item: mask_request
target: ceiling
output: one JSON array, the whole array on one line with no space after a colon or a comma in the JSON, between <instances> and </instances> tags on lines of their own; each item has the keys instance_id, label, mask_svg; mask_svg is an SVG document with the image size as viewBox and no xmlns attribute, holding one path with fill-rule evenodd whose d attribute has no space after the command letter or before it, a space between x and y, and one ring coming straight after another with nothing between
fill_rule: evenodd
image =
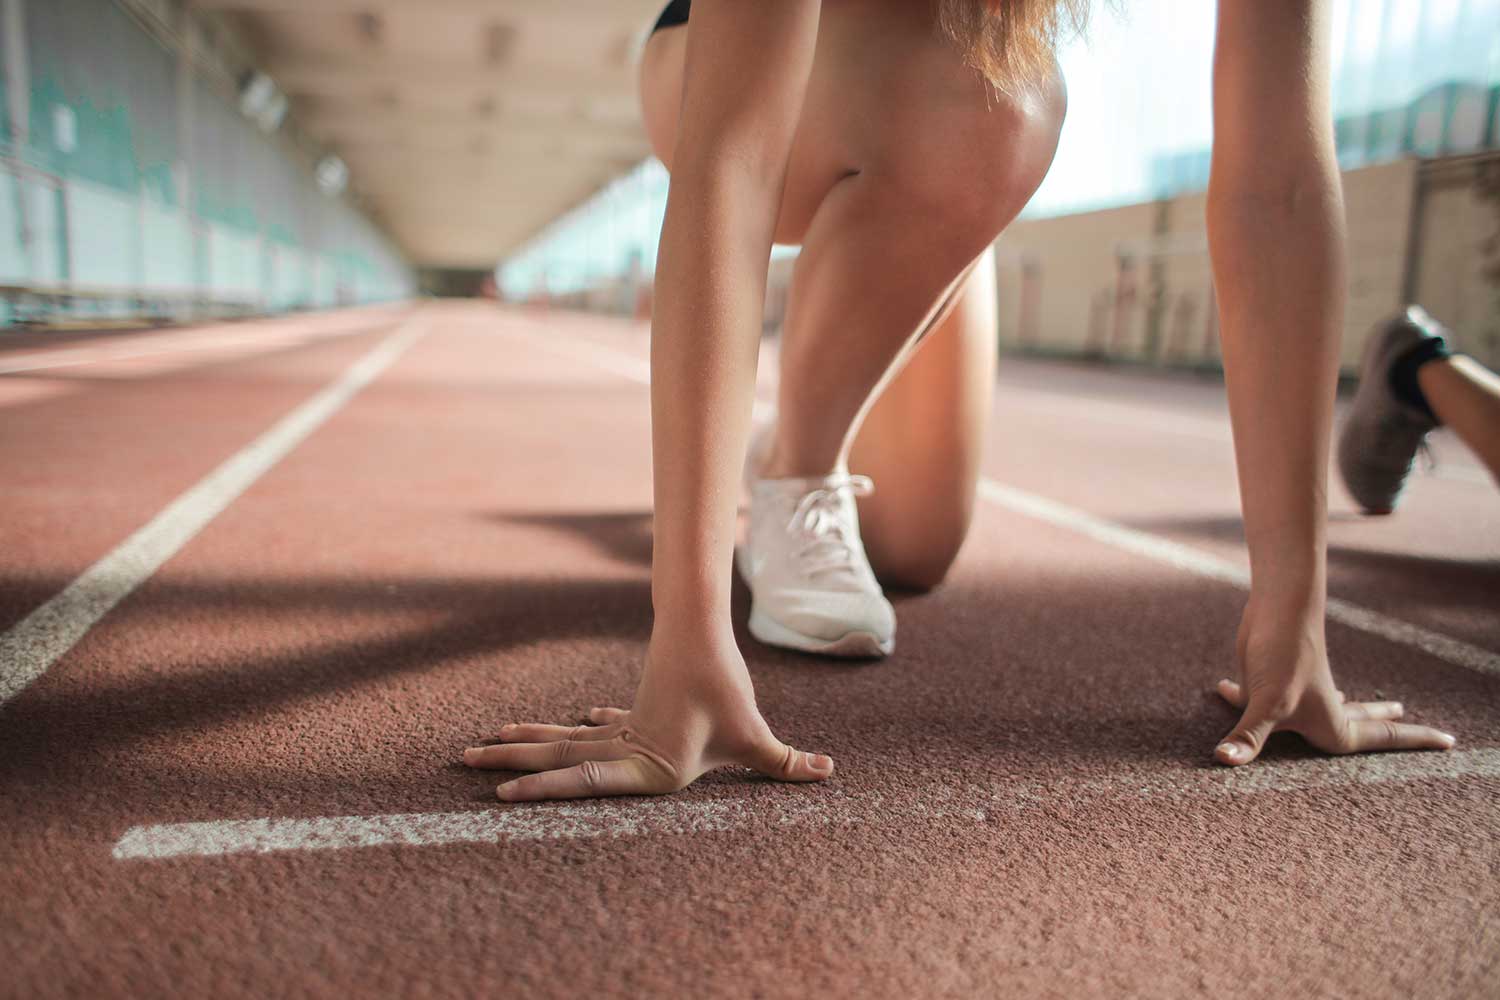
<instances>
[{"instance_id":1,"label":"ceiling","mask_svg":"<svg viewBox=\"0 0 1500 1000\"><path fill-rule=\"evenodd\" d=\"M663 0L192 0L196 8L230 13L255 49L263 69L291 99L291 114L301 130L345 159L353 188L375 221L393 237L417 266L488 269L547 224L649 154L635 95L635 54Z\"/></svg>"}]
</instances>

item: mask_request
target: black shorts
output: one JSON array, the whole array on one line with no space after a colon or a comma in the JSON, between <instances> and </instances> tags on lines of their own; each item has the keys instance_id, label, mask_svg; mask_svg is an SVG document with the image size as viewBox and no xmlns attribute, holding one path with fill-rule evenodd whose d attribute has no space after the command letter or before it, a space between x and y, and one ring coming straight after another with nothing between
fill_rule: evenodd
<instances>
[{"instance_id":1,"label":"black shorts","mask_svg":"<svg viewBox=\"0 0 1500 1000\"><path fill-rule=\"evenodd\" d=\"M653 27L653 33L659 29L685 24L689 18L691 0L671 0L662 13Z\"/></svg>"}]
</instances>

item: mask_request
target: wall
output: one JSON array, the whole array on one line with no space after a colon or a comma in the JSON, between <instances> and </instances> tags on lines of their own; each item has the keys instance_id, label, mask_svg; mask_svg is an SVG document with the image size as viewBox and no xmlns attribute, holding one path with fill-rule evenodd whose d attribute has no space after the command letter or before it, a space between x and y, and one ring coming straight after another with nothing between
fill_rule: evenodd
<instances>
[{"instance_id":1,"label":"wall","mask_svg":"<svg viewBox=\"0 0 1500 1000\"><path fill-rule=\"evenodd\" d=\"M1139 362L1213 367L1219 364L1213 294L1204 227L1205 194L1196 193L1154 203L1013 224L997 243L1001 344L1012 349L1040 353L1099 356ZM1500 322L1497 318L1500 242L1500 155L1427 160L1405 159L1343 173L1349 256L1348 303L1341 355L1345 370L1355 370L1369 329L1411 298L1453 329L1459 346L1492 366L1500 365Z\"/></svg>"},{"instance_id":2,"label":"wall","mask_svg":"<svg viewBox=\"0 0 1500 1000\"><path fill-rule=\"evenodd\" d=\"M1216 309L1206 244L1204 191L1153 202L1013 223L997 242L1000 344L1008 350L1062 356L1088 356L1159 365L1216 368L1220 365ZM1348 299L1340 358L1345 372L1355 372L1369 330L1408 301L1418 302L1451 328L1459 348L1500 369L1500 152L1421 159L1409 156L1343 172L1349 259ZM651 276L637 259L633 274L607 274L586 285L559 291L533 288L525 301L642 317L649 316ZM774 330L783 318L795 257L778 253L770 263L765 310L766 327Z\"/></svg>"},{"instance_id":3,"label":"wall","mask_svg":"<svg viewBox=\"0 0 1500 1000\"><path fill-rule=\"evenodd\" d=\"M1500 155L1492 154L1424 163L1418 175L1417 196L1420 207L1410 280L1411 298L1425 305L1433 315L1454 329L1460 348L1500 370Z\"/></svg>"},{"instance_id":4,"label":"wall","mask_svg":"<svg viewBox=\"0 0 1500 1000\"><path fill-rule=\"evenodd\" d=\"M348 199L324 195L312 180L312 155L282 134L266 134L238 112L230 67L215 67L201 50L190 74L181 72L178 49L185 29L201 47L205 28L160 2L160 23L137 2L128 8L115 0L5 0L20 9L22 60L7 35L15 22L0 25L0 51L7 59L6 81L23 80L25 95L4 94L4 144L0 151L0 285L7 286L12 315L240 312L266 312L387 300L412 294L413 276L400 252Z\"/></svg>"}]
</instances>

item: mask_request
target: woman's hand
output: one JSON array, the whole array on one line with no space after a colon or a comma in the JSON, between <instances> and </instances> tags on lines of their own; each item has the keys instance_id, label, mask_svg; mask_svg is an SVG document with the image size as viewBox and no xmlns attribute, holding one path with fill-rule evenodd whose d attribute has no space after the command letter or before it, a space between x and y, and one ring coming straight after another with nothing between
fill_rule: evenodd
<instances>
[{"instance_id":1,"label":"woman's hand","mask_svg":"<svg viewBox=\"0 0 1500 1000\"><path fill-rule=\"evenodd\" d=\"M706 772L719 767L741 764L777 780L804 782L825 780L834 772L831 758L796 750L776 738L757 710L749 675L731 636L715 641L671 640L655 632L633 709L595 708L589 714L594 725L564 726L535 723L508 724L501 729L498 744L466 749L462 760L473 768L538 772L500 785L496 794L504 802L623 795L665 794L684 788Z\"/></svg>"},{"instance_id":2,"label":"woman's hand","mask_svg":"<svg viewBox=\"0 0 1500 1000\"><path fill-rule=\"evenodd\" d=\"M1334 685L1324 643L1323 609L1302 607L1277 611L1258 606L1253 596L1238 631L1237 656L1240 681L1223 680L1217 685L1220 696L1244 712L1237 726L1215 749L1216 760L1227 765L1246 765L1259 755L1272 731L1297 732L1315 747L1331 754L1347 754L1379 750L1450 749L1455 737L1430 727L1399 722L1404 710L1399 702L1348 702Z\"/></svg>"}]
</instances>

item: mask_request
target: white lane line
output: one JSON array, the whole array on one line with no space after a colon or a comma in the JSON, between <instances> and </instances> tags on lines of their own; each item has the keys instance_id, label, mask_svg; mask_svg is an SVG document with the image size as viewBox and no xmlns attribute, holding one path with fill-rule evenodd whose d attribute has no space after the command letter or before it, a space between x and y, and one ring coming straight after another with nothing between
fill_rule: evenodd
<instances>
[{"instance_id":1,"label":"white lane line","mask_svg":"<svg viewBox=\"0 0 1500 1000\"><path fill-rule=\"evenodd\" d=\"M1249 570L1196 549L1099 518L1085 512L1003 484L986 477L977 484L980 497L1000 507L1081 534L1092 539L1177 569L1245 589L1250 587ZM1327 616L1332 621L1420 651L1452 664L1500 677L1500 654L1422 627L1390 617L1345 600L1328 597ZM649 386L649 365L640 359L609 348L592 345L586 348L564 340L527 333L527 338L542 346L589 363L601 369ZM755 416L770 415L771 405L756 401Z\"/></svg>"},{"instance_id":2,"label":"white lane line","mask_svg":"<svg viewBox=\"0 0 1500 1000\"><path fill-rule=\"evenodd\" d=\"M647 799L535 805L456 812L235 820L144 825L129 828L113 847L112 856L120 861L396 846L421 847L463 843L492 843L727 832L754 826L904 825L913 817L986 820L992 812L1015 813L1051 803L1091 804L1108 800L1174 801L1204 797L1231 797L1426 781L1500 778L1500 749L1477 750L1258 763L1246 769L1205 768L1154 773L1129 772L1110 780L1034 782L931 786L913 799L866 792L856 797L825 788L796 798L691 800Z\"/></svg>"},{"instance_id":3,"label":"white lane line","mask_svg":"<svg viewBox=\"0 0 1500 1000\"><path fill-rule=\"evenodd\" d=\"M170 354L234 348L248 346L269 349L292 343L305 343L366 332L390 320L377 318L368 322L321 331L298 331L287 324L259 333L238 333L219 337L164 336L137 341L122 349L112 350L107 347L62 349L12 357L0 362L0 376Z\"/></svg>"},{"instance_id":4,"label":"white lane line","mask_svg":"<svg viewBox=\"0 0 1500 1000\"><path fill-rule=\"evenodd\" d=\"M984 478L978 483L979 496L999 507L1082 534L1092 539L1195 575L1249 590L1250 572L1235 564L1184 545L1099 518L1085 512ZM1500 654L1416 625L1393 618L1345 600L1329 597L1327 601L1327 619L1420 651L1450 663L1492 675L1500 675Z\"/></svg>"},{"instance_id":5,"label":"white lane line","mask_svg":"<svg viewBox=\"0 0 1500 1000\"><path fill-rule=\"evenodd\" d=\"M1000 390L1007 399L1020 396L1031 397L1032 403L1040 403L1042 409L1051 408L1057 416L1138 428L1154 434L1185 436L1232 446L1232 436L1227 413L1217 418L1173 414L1156 407L1091 400L1085 409L1078 409L1076 397L1061 392L1027 388L1006 382ZM1475 485L1494 486L1494 480L1482 467L1446 458L1442 461L1418 462L1413 471L1424 477Z\"/></svg>"},{"instance_id":6,"label":"white lane line","mask_svg":"<svg viewBox=\"0 0 1500 1000\"><path fill-rule=\"evenodd\" d=\"M596 345L592 342L579 343L565 337L549 336L537 331L526 331L523 335L528 339L556 353L585 362L596 368L613 373L629 380L648 385L650 380L650 361L611 348ZM511 332L522 332L518 329Z\"/></svg>"},{"instance_id":7,"label":"white lane line","mask_svg":"<svg viewBox=\"0 0 1500 1000\"><path fill-rule=\"evenodd\" d=\"M154 518L84 572L66 588L0 636L0 707L23 690L77 643L91 627L202 530L217 515L379 375L425 332L424 321L409 319L349 367L336 380L281 419L275 425L175 499Z\"/></svg>"}]
</instances>

